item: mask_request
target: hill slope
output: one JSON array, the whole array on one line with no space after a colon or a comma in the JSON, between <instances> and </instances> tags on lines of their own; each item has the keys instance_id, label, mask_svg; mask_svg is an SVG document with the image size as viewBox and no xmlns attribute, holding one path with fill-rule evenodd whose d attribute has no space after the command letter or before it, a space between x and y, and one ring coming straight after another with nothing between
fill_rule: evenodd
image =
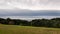
<instances>
[{"instance_id":1,"label":"hill slope","mask_svg":"<svg viewBox=\"0 0 60 34\"><path fill-rule=\"evenodd\" d=\"M23 26L11 25L1 25L0 23L0 34L60 34L60 29L56 28L51 28L39 27L33 27L27 26Z\"/></svg>"}]
</instances>

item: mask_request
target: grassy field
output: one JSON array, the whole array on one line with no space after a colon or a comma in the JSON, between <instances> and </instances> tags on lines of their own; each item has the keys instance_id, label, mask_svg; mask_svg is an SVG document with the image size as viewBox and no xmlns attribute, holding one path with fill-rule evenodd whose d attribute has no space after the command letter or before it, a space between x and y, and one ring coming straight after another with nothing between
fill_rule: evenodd
<instances>
[{"instance_id":1,"label":"grassy field","mask_svg":"<svg viewBox=\"0 0 60 34\"><path fill-rule=\"evenodd\" d=\"M0 24L0 34L60 34L60 29L58 28L51 28L39 27L33 27L27 26L23 26L11 25L4 25Z\"/></svg>"}]
</instances>

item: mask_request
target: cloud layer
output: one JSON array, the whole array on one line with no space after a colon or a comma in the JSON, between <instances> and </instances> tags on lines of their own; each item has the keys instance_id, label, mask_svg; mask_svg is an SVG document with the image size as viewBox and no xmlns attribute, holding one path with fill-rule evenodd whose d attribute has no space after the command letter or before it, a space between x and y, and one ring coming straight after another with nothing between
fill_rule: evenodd
<instances>
[{"instance_id":1,"label":"cloud layer","mask_svg":"<svg viewBox=\"0 0 60 34\"><path fill-rule=\"evenodd\" d=\"M0 10L0 16L60 16L60 10L41 10L37 11L25 10Z\"/></svg>"},{"instance_id":2,"label":"cloud layer","mask_svg":"<svg viewBox=\"0 0 60 34\"><path fill-rule=\"evenodd\" d=\"M23 9L36 10L60 10L60 0L0 0L0 9Z\"/></svg>"}]
</instances>

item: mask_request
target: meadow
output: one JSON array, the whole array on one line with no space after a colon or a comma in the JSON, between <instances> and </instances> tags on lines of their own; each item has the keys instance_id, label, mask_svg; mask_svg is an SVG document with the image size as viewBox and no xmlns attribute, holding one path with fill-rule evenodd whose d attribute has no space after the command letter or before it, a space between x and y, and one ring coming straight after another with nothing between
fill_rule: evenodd
<instances>
[{"instance_id":1,"label":"meadow","mask_svg":"<svg viewBox=\"0 0 60 34\"><path fill-rule=\"evenodd\" d=\"M4 25L0 24L0 34L60 34L60 29L58 28L52 28L40 27L35 27L29 26L25 26L13 25Z\"/></svg>"}]
</instances>

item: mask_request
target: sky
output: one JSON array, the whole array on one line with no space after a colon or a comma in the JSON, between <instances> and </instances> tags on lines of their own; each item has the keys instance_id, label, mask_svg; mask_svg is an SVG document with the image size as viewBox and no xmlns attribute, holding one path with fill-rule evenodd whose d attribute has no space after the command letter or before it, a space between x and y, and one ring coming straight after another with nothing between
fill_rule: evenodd
<instances>
[{"instance_id":1,"label":"sky","mask_svg":"<svg viewBox=\"0 0 60 34\"><path fill-rule=\"evenodd\" d=\"M33 16L43 16L47 18L46 16L54 16L55 17L59 16L60 18L60 0L0 0L0 17L5 16L6 17L7 16L24 16L24 17L28 16L30 18L34 18L29 16ZM16 17L18 18L20 17ZM37 18L39 17L35 17ZM15 17L13 17L13 18L14 18ZM49 18L50 17L48 17L48 18Z\"/></svg>"},{"instance_id":2,"label":"sky","mask_svg":"<svg viewBox=\"0 0 60 34\"><path fill-rule=\"evenodd\" d=\"M18 9L22 9L35 10L60 10L60 0L0 0L0 9L9 9L13 10Z\"/></svg>"}]
</instances>

